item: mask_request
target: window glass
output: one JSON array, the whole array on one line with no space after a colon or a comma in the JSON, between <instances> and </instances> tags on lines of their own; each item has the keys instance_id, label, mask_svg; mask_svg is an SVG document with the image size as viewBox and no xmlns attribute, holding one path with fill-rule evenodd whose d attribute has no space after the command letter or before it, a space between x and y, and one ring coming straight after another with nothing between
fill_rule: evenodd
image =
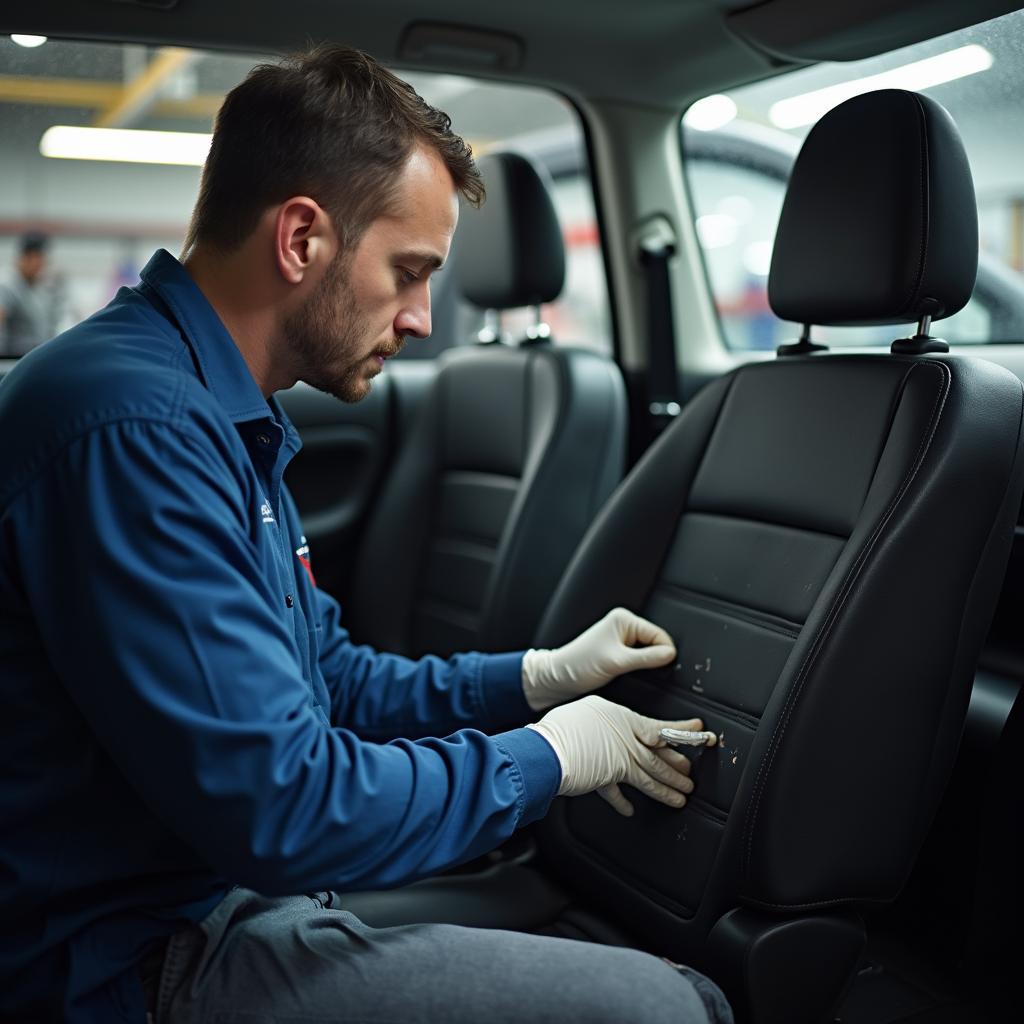
<instances>
[{"instance_id":1,"label":"window glass","mask_svg":"<svg viewBox=\"0 0 1024 1024\"><path fill-rule=\"evenodd\" d=\"M766 288L771 249L789 173L801 142L817 119L834 105L860 92L889 87L908 88L929 95L948 109L960 129L975 178L980 228L979 276L973 297L961 313L936 323L931 332L954 343L1024 342L1024 126L1024 110L1019 101L1024 82L1024 12L1017 13L862 62L820 64L700 101L684 115L682 134L697 228L726 344L733 350L771 349L798 336L799 327L775 319L768 306ZM868 328L814 328L813 338L831 345L887 345L905 330L900 325Z\"/></svg>"},{"instance_id":2,"label":"window glass","mask_svg":"<svg viewBox=\"0 0 1024 1024\"><path fill-rule=\"evenodd\" d=\"M141 268L158 246L179 254L198 189L203 141L224 95L265 57L230 55L183 49L48 40L37 46L24 46L0 35L0 131L4 140L0 159L0 310L17 306L22 323L31 322L39 341L75 323L105 304L121 285L136 283ZM544 312L560 340L582 340L607 351L611 348L606 283L596 237L594 212L577 115L566 101L542 90L500 86L454 76L418 73L405 75L429 102L451 114L454 128L480 153L509 144L531 155L556 177L555 200L568 246L569 268L564 296ZM95 134L86 139L51 130L59 126L189 133L199 138L198 156L190 163L129 162L128 158L152 160L155 153L134 136L130 152L98 159L69 158L74 146L95 146ZM468 308L443 270L434 284L434 333L431 340L405 348L408 357L431 355L443 347L474 340L484 313ZM0 330L0 355L17 355L32 342L24 331L16 342L9 334L10 316ZM46 241L41 258L23 261L26 238L39 233ZM173 159L188 159L189 139L175 136L170 147Z\"/></svg>"},{"instance_id":3,"label":"window glass","mask_svg":"<svg viewBox=\"0 0 1024 1024\"><path fill-rule=\"evenodd\" d=\"M482 82L461 76L415 73L404 75L428 101L451 114L454 127L471 144L476 155L509 150L530 158L549 183L565 246L567 278L559 299L540 308L540 321L550 329L552 341L612 353L612 343L608 291L584 139L576 110L560 96L539 89ZM511 310L496 316L466 303L448 283L442 270L434 299L435 337L425 345L407 346L402 357L428 356L449 345L471 343L493 335L511 344L520 341L538 322L537 312L529 309Z\"/></svg>"}]
</instances>

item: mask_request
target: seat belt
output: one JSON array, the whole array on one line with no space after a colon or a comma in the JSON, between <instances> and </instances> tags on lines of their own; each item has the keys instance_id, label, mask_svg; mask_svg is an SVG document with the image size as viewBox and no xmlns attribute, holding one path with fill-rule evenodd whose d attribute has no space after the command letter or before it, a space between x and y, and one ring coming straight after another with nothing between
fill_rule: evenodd
<instances>
[{"instance_id":1,"label":"seat belt","mask_svg":"<svg viewBox=\"0 0 1024 1024\"><path fill-rule=\"evenodd\" d=\"M646 376L646 395L652 441L679 413L682 407L679 400L669 262L676 250L674 231L667 219L658 214L641 229L638 245L639 262L644 271L646 293L648 338Z\"/></svg>"}]
</instances>

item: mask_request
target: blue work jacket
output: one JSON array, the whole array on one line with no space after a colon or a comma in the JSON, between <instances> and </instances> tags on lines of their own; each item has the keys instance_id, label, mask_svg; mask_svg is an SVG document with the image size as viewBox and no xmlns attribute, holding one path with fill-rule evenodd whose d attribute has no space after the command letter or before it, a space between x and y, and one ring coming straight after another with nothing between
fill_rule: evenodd
<instances>
[{"instance_id":1,"label":"blue work jacket","mask_svg":"<svg viewBox=\"0 0 1024 1024\"><path fill-rule=\"evenodd\" d=\"M313 584L296 510L281 475L301 443L276 399L265 399L216 313L177 260L162 250L147 264L138 287L122 290L105 309L20 361L0 387L0 1019L43 1016L68 1021L144 1020L136 963L154 942L207 915L234 883L269 894L396 886L486 852L545 812L560 782L557 757L539 733L518 726L532 717L521 687L521 653L409 660L353 644L341 623L339 605Z\"/></svg>"}]
</instances>

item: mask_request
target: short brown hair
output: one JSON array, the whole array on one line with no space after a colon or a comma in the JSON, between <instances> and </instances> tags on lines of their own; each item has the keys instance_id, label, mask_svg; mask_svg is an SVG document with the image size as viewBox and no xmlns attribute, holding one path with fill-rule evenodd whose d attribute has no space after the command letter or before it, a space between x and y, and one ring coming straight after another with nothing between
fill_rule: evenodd
<instances>
[{"instance_id":1,"label":"short brown hair","mask_svg":"<svg viewBox=\"0 0 1024 1024\"><path fill-rule=\"evenodd\" d=\"M217 115L211 147L202 174L200 190L185 245L186 253L198 240L227 253L236 248L251 234L264 210L294 195L310 195L328 212L341 238L343 253L353 247L371 222L388 208L400 173L415 144L431 146L443 159L457 189L473 206L482 203L485 190L468 145L451 130L449 116L427 104L410 86L360 50L326 44L275 64L258 65L226 98Z\"/></svg>"}]
</instances>

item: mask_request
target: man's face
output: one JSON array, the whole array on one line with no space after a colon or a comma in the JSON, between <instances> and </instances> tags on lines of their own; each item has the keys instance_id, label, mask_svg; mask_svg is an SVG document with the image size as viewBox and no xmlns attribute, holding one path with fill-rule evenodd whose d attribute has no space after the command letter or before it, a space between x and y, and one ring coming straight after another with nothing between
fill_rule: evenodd
<instances>
[{"instance_id":1,"label":"man's face","mask_svg":"<svg viewBox=\"0 0 1024 1024\"><path fill-rule=\"evenodd\" d=\"M360 400L368 393L373 378L382 370L385 359L401 350L408 335L425 338L431 331L429 277L446 260L459 215L455 185L441 158L432 150L415 148L400 176L392 209L369 225L352 253L339 253L304 306L285 320L284 337L299 366L298 378L349 403Z\"/></svg>"},{"instance_id":2,"label":"man's face","mask_svg":"<svg viewBox=\"0 0 1024 1024\"><path fill-rule=\"evenodd\" d=\"M45 268L46 260L45 254L40 250L30 250L19 257L19 269L22 277L30 285L35 284L42 274Z\"/></svg>"}]
</instances>

